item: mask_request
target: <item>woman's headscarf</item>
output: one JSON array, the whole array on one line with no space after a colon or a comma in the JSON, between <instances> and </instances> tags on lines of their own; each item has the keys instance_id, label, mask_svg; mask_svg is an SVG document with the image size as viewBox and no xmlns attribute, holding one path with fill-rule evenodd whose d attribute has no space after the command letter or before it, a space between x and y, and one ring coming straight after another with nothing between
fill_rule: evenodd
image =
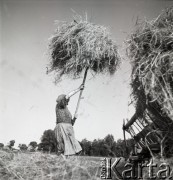
<instances>
[{"instance_id":1,"label":"woman's headscarf","mask_svg":"<svg viewBox=\"0 0 173 180\"><path fill-rule=\"evenodd\" d=\"M66 99L66 95L64 94L61 95L60 94L56 100L57 104L57 106L60 108L65 108L67 104L68 100Z\"/></svg>"}]
</instances>

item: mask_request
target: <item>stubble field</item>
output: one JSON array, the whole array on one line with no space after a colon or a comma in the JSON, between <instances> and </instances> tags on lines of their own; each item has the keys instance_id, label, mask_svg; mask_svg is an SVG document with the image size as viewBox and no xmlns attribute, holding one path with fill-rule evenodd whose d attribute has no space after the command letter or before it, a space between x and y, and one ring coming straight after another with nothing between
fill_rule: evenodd
<instances>
[{"instance_id":1,"label":"stubble field","mask_svg":"<svg viewBox=\"0 0 173 180\"><path fill-rule=\"evenodd\" d=\"M86 179L96 180L100 179L101 161L102 158L92 157L73 156L69 157L65 160L62 156L58 156L54 154L50 154L39 152L29 153L31 152L20 152L16 153L0 150L0 180L11 180L15 179L28 180L88 180Z\"/></svg>"}]
</instances>

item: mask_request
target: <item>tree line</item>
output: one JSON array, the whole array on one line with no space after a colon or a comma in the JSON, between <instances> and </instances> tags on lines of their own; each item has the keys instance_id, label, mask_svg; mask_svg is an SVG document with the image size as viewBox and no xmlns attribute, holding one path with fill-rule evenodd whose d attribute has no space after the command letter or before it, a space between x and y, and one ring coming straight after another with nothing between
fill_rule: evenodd
<instances>
[{"instance_id":1,"label":"tree line","mask_svg":"<svg viewBox=\"0 0 173 180\"><path fill-rule=\"evenodd\" d=\"M102 139L95 139L92 141L87 140L86 138L79 142L81 144L82 148L82 150L81 155L88 156L98 156L105 157L103 156L118 157L126 157L129 151L130 152L131 151L134 145L134 140L132 139L127 139L126 142L126 147L124 140L121 139L115 140L113 135L109 134L104 138ZM49 129L49 130L44 131L44 132L41 138L41 143L37 146L39 146L39 149L41 149L46 152L56 152L56 140L54 136L54 131Z\"/></svg>"},{"instance_id":2,"label":"tree line","mask_svg":"<svg viewBox=\"0 0 173 180\"><path fill-rule=\"evenodd\" d=\"M79 142L80 143L82 148L82 152L80 154L84 156L90 156L109 157L127 157L128 151L129 153L132 149L134 144L134 140L132 139L127 139L126 142L126 147L124 140L121 139L115 140L113 135L109 134L104 138L102 139L95 139L92 141L87 140L86 138ZM49 129L44 131L42 136L41 137L41 141L38 145L36 141L31 141L28 146L25 144L19 144L18 148L22 151L24 151L28 150L32 152L39 151L51 153L56 153L56 139L53 130ZM15 140L11 140L5 147L3 143L0 143L0 148L15 150L13 147L15 142Z\"/></svg>"}]
</instances>

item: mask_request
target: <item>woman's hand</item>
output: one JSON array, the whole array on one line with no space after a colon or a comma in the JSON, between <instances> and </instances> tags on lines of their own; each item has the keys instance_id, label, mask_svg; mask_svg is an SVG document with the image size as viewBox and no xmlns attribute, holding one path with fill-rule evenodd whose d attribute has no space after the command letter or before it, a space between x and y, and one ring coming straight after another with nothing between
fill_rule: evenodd
<instances>
[{"instance_id":1,"label":"woman's hand","mask_svg":"<svg viewBox=\"0 0 173 180\"><path fill-rule=\"evenodd\" d=\"M78 88L81 90L85 89L84 88L84 84L80 84L82 85Z\"/></svg>"},{"instance_id":2,"label":"woman's hand","mask_svg":"<svg viewBox=\"0 0 173 180\"><path fill-rule=\"evenodd\" d=\"M75 114L74 117L74 119L77 119L78 118L78 114Z\"/></svg>"},{"instance_id":3,"label":"woman's hand","mask_svg":"<svg viewBox=\"0 0 173 180\"><path fill-rule=\"evenodd\" d=\"M73 126L78 116L79 115L75 114L72 120L72 126Z\"/></svg>"},{"instance_id":4,"label":"woman's hand","mask_svg":"<svg viewBox=\"0 0 173 180\"><path fill-rule=\"evenodd\" d=\"M82 83L81 86L75 90L71 91L67 96L66 94L66 99L68 99L74 95L79 92L79 91L84 89L84 85Z\"/></svg>"}]
</instances>

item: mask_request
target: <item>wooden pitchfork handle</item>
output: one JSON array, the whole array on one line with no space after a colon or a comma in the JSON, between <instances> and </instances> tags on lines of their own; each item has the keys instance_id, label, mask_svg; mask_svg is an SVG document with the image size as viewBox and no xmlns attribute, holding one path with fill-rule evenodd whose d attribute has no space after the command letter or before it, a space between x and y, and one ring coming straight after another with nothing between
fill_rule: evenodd
<instances>
[{"instance_id":1,"label":"wooden pitchfork handle","mask_svg":"<svg viewBox=\"0 0 173 180\"><path fill-rule=\"evenodd\" d=\"M76 115L78 111L81 98L83 92L83 88L82 90L80 90L79 98L78 99L77 106L75 111L75 115ZM88 66L85 70L84 76L83 80L82 85L85 85L85 80L86 82L87 73L89 68Z\"/></svg>"}]
</instances>

